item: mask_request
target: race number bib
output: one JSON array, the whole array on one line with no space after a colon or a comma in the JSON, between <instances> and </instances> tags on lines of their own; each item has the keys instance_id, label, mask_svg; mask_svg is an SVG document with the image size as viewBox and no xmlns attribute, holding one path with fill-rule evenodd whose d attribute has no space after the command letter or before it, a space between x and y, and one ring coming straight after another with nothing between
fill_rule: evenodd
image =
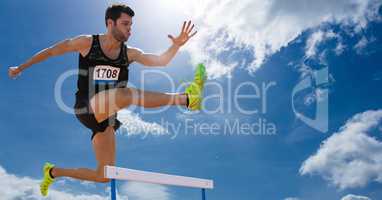
<instances>
[{"instance_id":1,"label":"race number bib","mask_svg":"<svg viewBox=\"0 0 382 200\"><path fill-rule=\"evenodd\" d=\"M118 68L106 65L98 65L96 66L95 66L93 74L93 80L97 83L114 83L118 80L120 69L121 68Z\"/></svg>"}]
</instances>

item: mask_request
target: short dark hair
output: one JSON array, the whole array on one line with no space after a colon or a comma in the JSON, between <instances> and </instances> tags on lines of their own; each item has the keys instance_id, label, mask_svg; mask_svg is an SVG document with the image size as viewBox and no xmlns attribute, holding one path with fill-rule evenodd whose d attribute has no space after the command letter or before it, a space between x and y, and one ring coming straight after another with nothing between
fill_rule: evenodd
<instances>
[{"instance_id":1,"label":"short dark hair","mask_svg":"<svg viewBox=\"0 0 382 200\"><path fill-rule=\"evenodd\" d=\"M135 12L128 6L124 4L112 4L106 9L105 16L105 23L107 27L107 21L108 19L112 19L115 23L119 17L120 17L123 12L131 17L133 17L135 14Z\"/></svg>"}]
</instances>

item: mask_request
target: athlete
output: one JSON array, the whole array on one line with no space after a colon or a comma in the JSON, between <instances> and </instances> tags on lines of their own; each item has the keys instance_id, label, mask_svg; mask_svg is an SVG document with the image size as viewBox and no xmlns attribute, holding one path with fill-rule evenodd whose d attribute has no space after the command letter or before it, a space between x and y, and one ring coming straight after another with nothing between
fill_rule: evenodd
<instances>
[{"instance_id":1,"label":"athlete","mask_svg":"<svg viewBox=\"0 0 382 200\"><path fill-rule=\"evenodd\" d=\"M74 107L76 116L81 123L92 131L91 140L97 162L97 169L78 168L66 169L58 167L50 163L46 163L43 168L43 179L40 185L41 194L46 197L50 185L59 177L69 177L77 179L98 182L109 182L110 180L104 177L104 165L115 165L115 132L122 124L116 119L118 111L131 105L136 105L148 108L153 108L168 105L180 105L185 106L190 110L200 110L201 106L203 88L206 75L204 66L200 63L196 70L193 82L187 87L184 93L169 94L140 90L135 88L127 87L129 65L134 62L147 66L164 66L168 64L183 45L197 33L193 31L194 25L189 21L183 23L180 34L176 37L168 35L173 44L162 55L157 55L146 53L137 48L129 47L124 44L131 34L132 19L136 13L128 6L123 4L113 4L106 9L105 20L107 29L106 33L98 35L83 35L62 41L37 53L24 63L18 66L10 67L8 73L11 78L15 78L20 75L22 71L34 64L41 62L51 57L70 52L79 52L79 66L75 107Z\"/></svg>"}]
</instances>

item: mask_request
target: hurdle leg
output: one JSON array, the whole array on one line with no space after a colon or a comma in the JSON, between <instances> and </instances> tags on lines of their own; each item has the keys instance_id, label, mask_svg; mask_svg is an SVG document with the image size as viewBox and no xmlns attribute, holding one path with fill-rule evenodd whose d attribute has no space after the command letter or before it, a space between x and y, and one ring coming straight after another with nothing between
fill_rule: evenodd
<instances>
[{"instance_id":1,"label":"hurdle leg","mask_svg":"<svg viewBox=\"0 0 382 200\"><path fill-rule=\"evenodd\" d=\"M111 179L111 183L110 181L111 187L111 200L116 200L116 180L115 179Z\"/></svg>"},{"instance_id":2,"label":"hurdle leg","mask_svg":"<svg viewBox=\"0 0 382 200\"><path fill-rule=\"evenodd\" d=\"M202 200L206 200L205 189L203 187L202 192Z\"/></svg>"}]
</instances>

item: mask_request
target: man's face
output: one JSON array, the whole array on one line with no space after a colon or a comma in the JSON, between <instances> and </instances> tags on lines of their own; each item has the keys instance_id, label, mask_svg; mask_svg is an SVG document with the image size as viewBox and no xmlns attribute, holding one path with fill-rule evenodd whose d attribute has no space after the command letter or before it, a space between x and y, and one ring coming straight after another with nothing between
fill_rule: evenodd
<instances>
[{"instance_id":1,"label":"man's face","mask_svg":"<svg viewBox=\"0 0 382 200\"><path fill-rule=\"evenodd\" d=\"M126 42L131 34L132 19L133 18L128 15L124 13L122 13L120 17L120 18L117 19L115 23L113 21L111 27L111 32L114 38L120 42Z\"/></svg>"}]
</instances>

